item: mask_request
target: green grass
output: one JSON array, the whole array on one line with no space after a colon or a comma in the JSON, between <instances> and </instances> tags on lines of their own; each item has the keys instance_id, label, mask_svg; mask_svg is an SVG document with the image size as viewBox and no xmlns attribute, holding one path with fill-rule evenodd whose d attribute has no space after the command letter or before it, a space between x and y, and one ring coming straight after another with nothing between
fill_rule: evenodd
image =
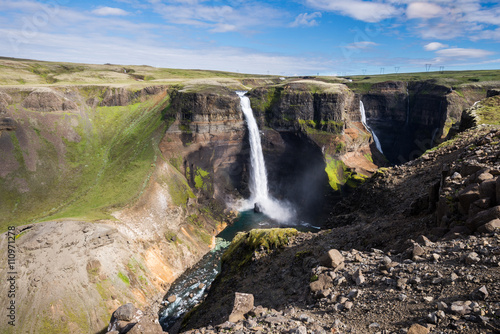
<instances>
[{"instance_id":1,"label":"green grass","mask_svg":"<svg viewBox=\"0 0 500 334\"><path fill-rule=\"evenodd\" d=\"M160 101L153 101L121 107L101 107L96 110L87 110L87 115L79 115L76 130L81 138L77 143L63 138L65 154L62 158L57 152L55 144L48 129L27 132L30 141L38 143L36 171L30 171L24 158L27 153L23 151L14 132L10 136L14 149L14 156L20 166L16 172L0 180L0 229L6 229L7 225L23 225L27 223L59 218L76 218L86 220L93 220L110 218L110 212L132 201L139 196L144 189L154 169L153 167L158 153L158 145L168 125L162 118L162 114L168 103L168 97ZM14 179L21 179L28 184L29 192L22 192L11 189ZM43 114L33 112L29 117L42 120Z\"/></svg>"},{"instance_id":2,"label":"green grass","mask_svg":"<svg viewBox=\"0 0 500 334\"><path fill-rule=\"evenodd\" d=\"M476 111L476 113L479 119L479 123L481 124L500 125L500 96L496 95L485 100L481 101L480 106Z\"/></svg>"},{"instance_id":3,"label":"green grass","mask_svg":"<svg viewBox=\"0 0 500 334\"><path fill-rule=\"evenodd\" d=\"M333 190L339 191L341 187L345 182L345 174L347 168L343 161L332 158L327 155L327 164L325 170L327 174L329 179L329 183Z\"/></svg>"},{"instance_id":4,"label":"green grass","mask_svg":"<svg viewBox=\"0 0 500 334\"><path fill-rule=\"evenodd\" d=\"M207 181L209 174L209 172L205 171L204 170L200 168L196 168L196 171L194 179L195 183L195 188L200 189L204 188L205 184L206 180Z\"/></svg>"},{"instance_id":5,"label":"green grass","mask_svg":"<svg viewBox=\"0 0 500 334\"><path fill-rule=\"evenodd\" d=\"M121 272L120 273L119 271L118 276L122 282L123 281L126 285L130 285L130 279L126 275Z\"/></svg>"},{"instance_id":6,"label":"green grass","mask_svg":"<svg viewBox=\"0 0 500 334\"><path fill-rule=\"evenodd\" d=\"M244 74L220 71L202 70L191 70L164 68L157 68L149 66L123 65L107 64L103 65L83 64L59 62L51 62L0 57L0 65L3 69L0 73L0 85L39 84L64 85L73 84L100 84L121 83L140 85L149 85L153 82L157 83L166 82L170 83L196 79L213 79L218 80L255 78L259 79L274 78L271 76ZM234 86L242 86L237 81Z\"/></svg>"},{"instance_id":7,"label":"green grass","mask_svg":"<svg viewBox=\"0 0 500 334\"><path fill-rule=\"evenodd\" d=\"M452 86L464 84L470 84L489 81L500 81L500 70L474 70L472 71L443 71L443 74L437 71L408 73L398 73L379 75L368 75L348 76L352 81L351 83L347 83L348 86L356 87L361 91L369 90L372 84L387 81L402 81L409 82L413 81L430 80L434 81L437 84L448 86Z\"/></svg>"}]
</instances>

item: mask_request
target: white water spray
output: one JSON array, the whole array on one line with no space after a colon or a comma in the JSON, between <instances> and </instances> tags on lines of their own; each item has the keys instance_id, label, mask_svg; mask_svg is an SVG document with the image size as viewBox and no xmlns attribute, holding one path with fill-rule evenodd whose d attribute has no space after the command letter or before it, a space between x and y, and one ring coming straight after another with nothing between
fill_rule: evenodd
<instances>
[{"instance_id":1,"label":"white water spray","mask_svg":"<svg viewBox=\"0 0 500 334\"><path fill-rule=\"evenodd\" d=\"M251 149L250 156L251 167L249 188L250 186L251 197L245 202L243 210L253 209L256 203L259 205L262 212L271 218L280 222L286 222L293 218L294 214L293 210L286 204L275 199L269 195L268 188L267 173L263 154L258 126L253 114L249 98L245 96L246 92L238 91L237 93L240 98L241 107L245 117L249 133L250 149Z\"/></svg>"},{"instance_id":2,"label":"white water spray","mask_svg":"<svg viewBox=\"0 0 500 334\"><path fill-rule=\"evenodd\" d=\"M361 121L367 131L369 131L372 135L376 145L376 148L383 154L382 148L379 140L374 131L369 127L367 123L365 111L364 106L362 101L360 99L360 105Z\"/></svg>"}]
</instances>

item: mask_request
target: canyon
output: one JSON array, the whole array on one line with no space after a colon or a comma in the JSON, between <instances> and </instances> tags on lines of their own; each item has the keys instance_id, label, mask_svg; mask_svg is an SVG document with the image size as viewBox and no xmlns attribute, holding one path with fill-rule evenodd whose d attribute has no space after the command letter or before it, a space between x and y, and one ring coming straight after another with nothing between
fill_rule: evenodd
<instances>
[{"instance_id":1,"label":"canyon","mask_svg":"<svg viewBox=\"0 0 500 334\"><path fill-rule=\"evenodd\" d=\"M259 128L269 181L269 192L276 199L288 201L296 209L298 218L325 228L332 227L331 214L338 202L377 173L379 167L402 164L415 159L434 146L444 142L471 125L473 115L467 111L477 101L495 97L500 85L497 81L464 83L431 79L368 82L336 78L244 78L181 79L174 82L138 82L123 84L86 83L80 84L0 85L0 225L3 232L15 226L17 257L17 331L46 333L105 333L112 313L121 305L130 302L154 318L169 287L186 269L192 266L215 245L215 236L237 218L237 201L249 197L250 157L249 135L236 90L247 92ZM364 105L367 122L380 140L383 156L377 149L370 133L361 122L360 100ZM8 241L6 232L0 240L0 247L6 250ZM6 303L7 286L0 287L1 300ZM3 278L9 270L2 260L0 271ZM12 327L1 328L2 333L16 333ZM0 315L5 319L8 311L2 308Z\"/></svg>"}]
</instances>

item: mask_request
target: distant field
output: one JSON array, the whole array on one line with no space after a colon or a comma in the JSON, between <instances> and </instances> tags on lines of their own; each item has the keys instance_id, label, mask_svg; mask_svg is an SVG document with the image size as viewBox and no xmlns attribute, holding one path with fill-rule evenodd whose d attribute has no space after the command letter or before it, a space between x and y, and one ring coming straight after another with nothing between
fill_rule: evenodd
<instances>
[{"instance_id":1,"label":"distant field","mask_svg":"<svg viewBox=\"0 0 500 334\"><path fill-rule=\"evenodd\" d=\"M83 64L16 59L0 57L0 85L35 85L102 84L141 84L182 82L191 79L224 79L269 78L272 76L263 76L217 71L158 68L147 66L106 64L102 65Z\"/></svg>"},{"instance_id":2,"label":"distant field","mask_svg":"<svg viewBox=\"0 0 500 334\"><path fill-rule=\"evenodd\" d=\"M49 85L89 85L93 84L106 85L131 85L144 86L154 84L183 84L188 88L201 85L210 86L222 86L236 89L242 82L249 87L276 83L283 84L302 79L305 77L287 77L285 81L278 80L278 76L255 75L220 71L159 68L149 66L105 64L101 65L58 62L51 62L0 57L0 85L18 86ZM500 82L500 70L479 70L477 71L435 71L415 73L407 73L337 77L333 76L312 76L305 78L309 80L318 80L330 83L345 83L349 86L368 86L374 83L393 80L402 81L432 80L436 83L451 87L466 84L472 84L480 82Z\"/></svg>"},{"instance_id":3,"label":"distant field","mask_svg":"<svg viewBox=\"0 0 500 334\"><path fill-rule=\"evenodd\" d=\"M435 71L412 73L406 73L374 75L351 76L346 78L350 79L355 83L374 83L393 80L403 81L434 80L436 83L451 86L469 83L472 84L478 82L496 81L500 82L500 70L475 70L473 71L442 71L444 72Z\"/></svg>"}]
</instances>

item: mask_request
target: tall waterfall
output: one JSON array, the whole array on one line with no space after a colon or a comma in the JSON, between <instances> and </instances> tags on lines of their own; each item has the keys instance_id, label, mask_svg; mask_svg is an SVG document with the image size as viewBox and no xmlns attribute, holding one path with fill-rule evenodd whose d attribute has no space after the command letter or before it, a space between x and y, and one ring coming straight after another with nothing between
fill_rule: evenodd
<instances>
[{"instance_id":1,"label":"tall waterfall","mask_svg":"<svg viewBox=\"0 0 500 334\"><path fill-rule=\"evenodd\" d=\"M360 107L361 119L362 123L367 131L369 131L372 135L376 145L376 148L383 154L382 148L379 140L374 131L369 127L367 123L365 111L364 106L362 101L360 99Z\"/></svg>"},{"instance_id":2,"label":"tall waterfall","mask_svg":"<svg viewBox=\"0 0 500 334\"><path fill-rule=\"evenodd\" d=\"M275 220L282 222L289 221L294 215L293 210L283 203L275 199L269 195L267 175L258 126L252 111L250 101L243 90L236 92L240 98L241 107L245 117L249 133L251 170L250 171L250 180L249 184L251 196L244 205L244 209L252 209L256 203L264 214Z\"/></svg>"}]
</instances>

